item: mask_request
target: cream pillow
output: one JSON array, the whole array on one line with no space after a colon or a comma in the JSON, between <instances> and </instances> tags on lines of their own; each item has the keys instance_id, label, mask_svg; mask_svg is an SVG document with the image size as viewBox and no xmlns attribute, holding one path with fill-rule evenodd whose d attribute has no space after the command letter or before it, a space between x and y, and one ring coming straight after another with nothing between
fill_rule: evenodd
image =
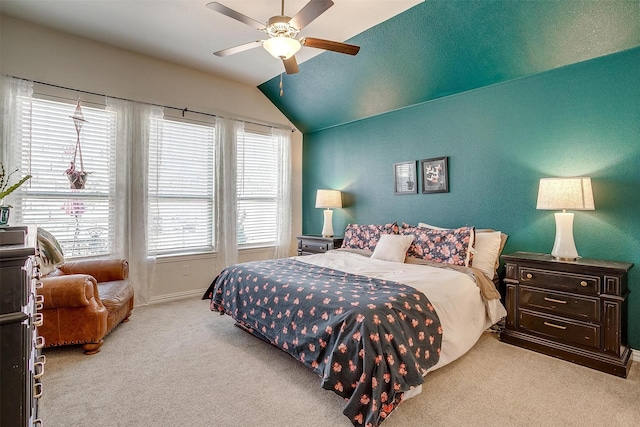
<instances>
[{"instance_id":1,"label":"cream pillow","mask_svg":"<svg viewBox=\"0 0 640 427\"><path fill-rule=\"evenodd\" d=\"M400 235L382 234L375 248L371 258L378 259L386 261L404 263L407 251L414 239L414 235Z\"/></svg>"},{"instance_id":2,"label":"cream pillow","mask_svg":"<svg viewBox=\"0 0 640 427\"><path fill-rule=\"evenodd\" d=\"M499 231L480 231L476 233L475 246L475 251L472 262L472 267L477 268L486 274L489 278L493 279L496 271L502 244L502 233Z\"/></svg>"}]
</instances>

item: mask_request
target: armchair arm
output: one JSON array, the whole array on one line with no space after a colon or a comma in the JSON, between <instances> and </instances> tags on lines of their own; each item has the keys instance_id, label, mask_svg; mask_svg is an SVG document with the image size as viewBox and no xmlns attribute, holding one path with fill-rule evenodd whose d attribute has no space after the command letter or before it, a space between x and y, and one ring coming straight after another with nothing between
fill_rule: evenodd
<instances>
[{"instance_id":1,"label":"armchair arm","mask_svg":"<svg viewBox=\"0 0 640 427\"><path fill-rule=\"evenodd\" d=\"M64 274L87 274L93 276L98 283L112 281L127 279L129 270L128 263L125 259L108 259L106 260L83 260L66 262L58 267Z\"/></svg>"},{"instance_id":2,"label":"armchair arm","mask_svg":"<svg viewBox=\"0 0 640 427\"><path fill-rule=\"evenodd\" d=\"M83 274L41 278L43 286L38 290L38 294L44 296L43 309L49 309L90 306L92 300L96 300L100 303L96 280L91 276Z\"/></svg>"}]
</instances>

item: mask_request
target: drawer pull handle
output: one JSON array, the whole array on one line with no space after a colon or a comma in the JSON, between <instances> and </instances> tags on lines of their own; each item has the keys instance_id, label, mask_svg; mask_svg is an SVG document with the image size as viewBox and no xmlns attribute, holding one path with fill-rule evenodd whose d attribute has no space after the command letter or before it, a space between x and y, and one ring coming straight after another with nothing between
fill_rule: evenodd
<instances>
[{"instance_id":1,"label":"drawer pull handle","mask_svg":"<svg viewBox=\"0 0 640 427\"><path fill-rule=\"evenodd\" d=\"M34 379L38 379L41 378L44 374L44 362L38 362L34 364Z\"/></svg>"},{"instance_id":2,"label":"drawer pull handle","mask_svg":"<svg viewBox=\"0 0 640 427\"><path fill-rule=\"evenodd\" d=\"M581 281L580 284L582 287L585 287L589 284L585 281Z\"/></svg>"},{"instance_id":3,"label":"drawer pull handle","mask_svg":"<svg viewBox=\"0 0 640 427\"><path fill-rule=\"evenodd\" d=\"M527 273L526 276L527 279L532 279L532 277L533 277L531 273Z\"/></svg>"},{"instance_id":4,"label":"drawer pull handle","mask_svg":"<svg viewBox=\"0 0 640 427\"><path fill-rule=\"evenodd\" d=\"M43 282L39 281L35 283L35 289L42 289L43 287Z\"/></svg>"},{"instance_id":5,"label":"drawer pull handle","mask_svg":"<svg viewBox=\"0 0 640 427\"><path fill-rule=\"evenodd\" d=\"M43 336L37 336L35 339L35 348L37 349L41 349L43 348L45 344L45 340Z\"/></svg>"},{"instance_id":6,"label":"drawer pull handle","mask_svg":"<svg viewBox=\"0 0 640 427\"><path fill-rule=\"evenodd\" d=\"M43 314L41 313L35 313L33 317L33 322L34 326L39 327L43 325Z\"/></svg>"},{"instance_id":7,"label":"drawer pull handle","mask_svg":"<svg viewBox=\"0 0 640 427\"><path fill-rule=\"evenodd\" d=\"M550 302L562 304L566 304L568 302L561 300L556 299L545 297L544 296L544 300Z\"/></svg>"},{"instance_id":8,"label":"drawer pull handle","mask_svg":"<svg viewBox=\"0 0 640 427\"><path fill-rule=\"evenodd\" d=\"M544 322L544 325L555 328L563 330L565 330L567 329L566 326L562 326L547 322Z\"/></svg>"},{"instance_id":9,"label":"drawer pull handle","mask_svg":"<svg viewBox=\"0 0 640 427\"><path fill-rule=\"evenodd\" d=\"M38 382L36 382L33 387L34 389L34 393L33 397L34 399L38 399L42 397L42 383Z\"/></svg>"}]
</instances>

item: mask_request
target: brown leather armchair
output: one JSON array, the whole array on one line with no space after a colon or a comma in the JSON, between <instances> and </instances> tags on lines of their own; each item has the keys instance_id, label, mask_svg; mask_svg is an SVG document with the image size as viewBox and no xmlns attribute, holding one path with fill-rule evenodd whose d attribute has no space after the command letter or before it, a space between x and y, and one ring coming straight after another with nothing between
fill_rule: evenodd
<instances>
[{"instance_id":1,"label":"brown leather armchair","mask_svg":"<svg viewBox=\"0 0 640 427\"><path fill-rule=\"evenodd\" d=\"M119 258L109 260L85 260L63 263L50 273L41 279L42 286L37 292L44 297L42 313L44 322L38 329L38 333L43 336L47 347L74 344L83 344L84 353L89 355L99 352L105 336L119 323L128 321L133 307L134 289L128 278L128 262Z\"/></svg>"}]
</instances>

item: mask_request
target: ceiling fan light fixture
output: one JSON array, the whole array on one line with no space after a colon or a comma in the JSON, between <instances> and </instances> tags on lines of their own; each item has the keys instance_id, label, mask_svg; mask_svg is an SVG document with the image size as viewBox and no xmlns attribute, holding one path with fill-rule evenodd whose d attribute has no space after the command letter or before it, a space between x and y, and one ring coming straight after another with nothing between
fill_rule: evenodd
<instances>
[{"instance_id":1,"label":"ceiling fan light fixture","mask_svg":"<svg viewBox=\"0 0 640 427\"><path fill-rule=\"evenodd\" d=\"M274 37L268 39L263 42L263 46L270 54L276 58L283 59L289 59L298 52L301 48L301 43L296 39L291 38L284 36Z\"/></svg>"}]
</instances>

